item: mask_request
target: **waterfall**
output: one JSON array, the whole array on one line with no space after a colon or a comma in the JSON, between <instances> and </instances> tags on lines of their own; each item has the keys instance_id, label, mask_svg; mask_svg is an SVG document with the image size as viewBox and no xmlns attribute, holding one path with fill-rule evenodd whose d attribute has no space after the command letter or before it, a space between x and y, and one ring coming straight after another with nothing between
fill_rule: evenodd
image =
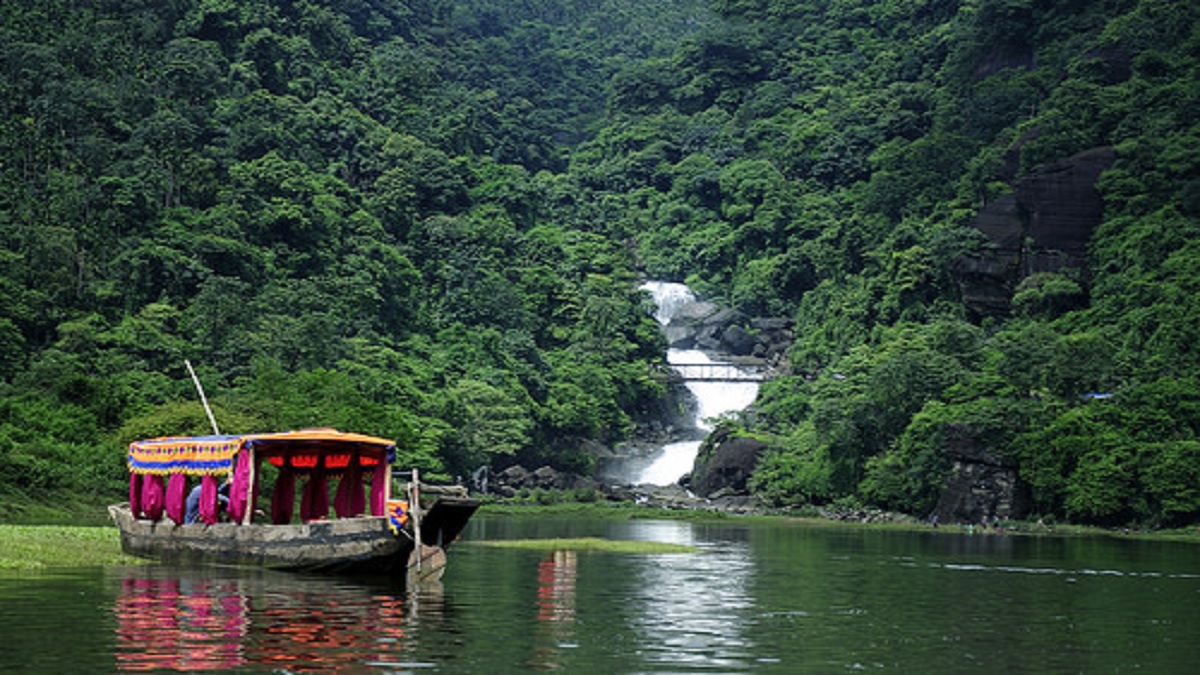
<instances>
[{"instance_id":1,"label":"waterfall","mask_svg":"<svg viewBox=\"0 0 1200 675\"><path fill-rule=\"evenodd\" d=\"M668 485L675 482L692 470L701 442L697 437L712 430L709 420L727 412L741 410L753 403L758 391L758 382L725 382L685 380L684 384L697 402L690 438L665 444L651 455L649 464L632 476L632 482L638 484ZM641 288L650 292L656 304L655 318L666 330L673 320L685 314L688 308L697 304L697 298L685 284L652 281L644 284ZM725 363L713 359L702 350L669 348L666 357L669 364Z\"/></svg>"}]
</instances>

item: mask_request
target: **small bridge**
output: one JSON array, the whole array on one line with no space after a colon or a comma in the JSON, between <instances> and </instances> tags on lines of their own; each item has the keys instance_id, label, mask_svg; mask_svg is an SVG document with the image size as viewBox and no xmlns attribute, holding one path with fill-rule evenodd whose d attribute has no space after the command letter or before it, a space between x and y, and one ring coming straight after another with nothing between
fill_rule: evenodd
<instances>
[{"instance_id":1,"label":"small bridge","mask_svg":"<svg viewBox=\"0 0 1200 675\"><path fill-rule=\"evenodd\" d=\"M761 382L769 379L768 371L764 368L745 367L727 363L673 363L666 367L656 368L654 372L655 376L668 381L717 381L740 382Z\"/></svg>"}]
</instances>

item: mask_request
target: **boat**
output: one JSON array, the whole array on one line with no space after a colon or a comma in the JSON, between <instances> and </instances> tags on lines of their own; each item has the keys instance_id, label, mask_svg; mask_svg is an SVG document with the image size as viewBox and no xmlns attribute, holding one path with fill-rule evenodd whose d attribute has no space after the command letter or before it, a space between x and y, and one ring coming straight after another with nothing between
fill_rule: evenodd
<instances>
[{"instance_id":1,"label":"boat","mask_svg":"<svg viewBox=\"0 0 1200 675\"><path fill-rule=\"evenodd\" d=\"M383 574L415 584L439 580L446 564L445 551L458 537L480 504L457 485L444 490L420 484L418 470L412 470L403 494L392 496L394 440L324 428L274 433L153 438L130 443L127 458L130 475L130 501L110 506L109 513L120 532L122 550L131 555L173 563L209 563L259 566L287 571ZM271 485L269 510L257 507L264 482ZM329 496L333 481L337 483L331 511Z\"/></svg>"}]
</instances>

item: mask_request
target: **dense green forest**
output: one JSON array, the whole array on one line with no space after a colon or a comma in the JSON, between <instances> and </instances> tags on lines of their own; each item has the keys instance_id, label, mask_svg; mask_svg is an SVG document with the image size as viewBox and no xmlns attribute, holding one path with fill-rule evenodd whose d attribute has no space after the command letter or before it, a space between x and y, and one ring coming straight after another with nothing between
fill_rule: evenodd
<instances>
[{"instance_id":1,"label":"dense green forest","mask_svg":"<svg viewBox=\"0 0 1200 675\"><path fill-rule=\"evenodd\" d=\"M642 275L680 281L747 314L794 318L790 371L765 386L755 413L727 423L769 442L751 488L778 506L853 500L920 515L932 509L953 461L947 445L967 442L1016 467L1034 513L1091 523L1189 524L1200 511L1200 44L1200 7L1166 0L527 0L17 0L0 8L0 494L41 499L70 491L120 493L125 443L138 437L208 431L183 361L195 362L225 432L329 425L397 438L402 461L444 478L511 461L588 472L592 446L615 443L658 414L666 390L647 373L667 347L637 286ZM1110 158L1094 187L1102 210L1076 256L1039 235L1029 187L1096 151ZM1030 228L1009 263L982 222L1004 204ZM965 270L1001 260L999 292L986 307L975 301Z\"/></svg>"}]
</instances>

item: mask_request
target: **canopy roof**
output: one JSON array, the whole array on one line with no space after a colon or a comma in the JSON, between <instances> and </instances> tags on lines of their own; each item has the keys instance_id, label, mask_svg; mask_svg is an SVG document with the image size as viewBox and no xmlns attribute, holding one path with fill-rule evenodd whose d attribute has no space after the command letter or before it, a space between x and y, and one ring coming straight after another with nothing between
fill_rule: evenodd
<instances>
[{"instance_id":1,"label":"canopy roof","mask_svg":"<svg viewBox=\"0 0 1200 675\"><path fill-rule=\"evenodd\" d=\"M392 440L361 434L342 432L328 427L276 433L155 438L130 443L128 455L128 465L131 472L154 474L184 473L190 475L227 474L232 471L234 458L241 449L248 448L279 466L286 462L295 468L310 469L320 465L333 470L345 469L352 457L358 455L361 466L373 466L381 461L392 462L396 443Z\"/></svg>"}]
</instances>

